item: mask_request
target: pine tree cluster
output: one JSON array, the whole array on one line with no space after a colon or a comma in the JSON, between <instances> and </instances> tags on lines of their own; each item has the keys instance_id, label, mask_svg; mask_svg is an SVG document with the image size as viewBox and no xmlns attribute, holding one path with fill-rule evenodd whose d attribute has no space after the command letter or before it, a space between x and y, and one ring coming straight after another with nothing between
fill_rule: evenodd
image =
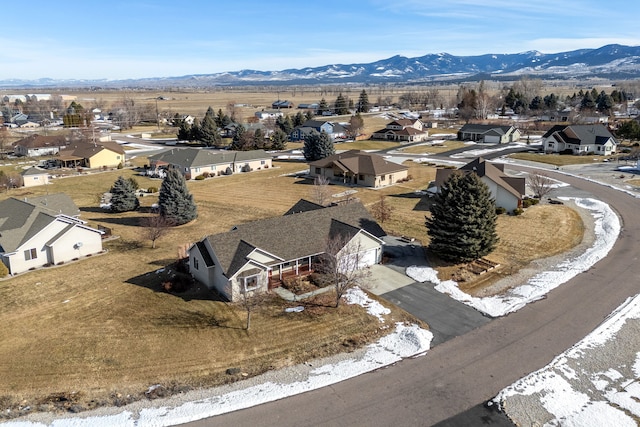
<instances>
[{"instance_id":1,"label":"pine tree cluster","mask_svg":"<svg viewBox=\"0 0 640 427\"><path fill-rule=\"evenodd\" d=\"M126 179L120 176L114 183L110 191L111 194L110 207L111 212L124 212L136 210L139 208L139 201L135 193L134 180Z\"/></svg>"},{"instance_id":2,"label":"pine tree cluster","mask_svg":"<svg viewBox=\"0 0 640 427\"><path fill-rule=\"evenodd\" d=\"M312 130L305 138L303 148L303 155L307 161L314 161L322 159L334 154L335 150L334 145L327 133L323 132L319 132Z\"/></svg>"}]
</instances>

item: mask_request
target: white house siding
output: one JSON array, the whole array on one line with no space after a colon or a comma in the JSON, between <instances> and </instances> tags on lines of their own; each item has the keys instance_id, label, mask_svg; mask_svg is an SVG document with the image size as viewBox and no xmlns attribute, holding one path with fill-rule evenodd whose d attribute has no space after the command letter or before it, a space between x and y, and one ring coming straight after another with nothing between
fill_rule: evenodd
<instances>
[{"instance_id":1,"label":"white house siding","mask_svg":"<svg viewBox=\"0 0 640 427\"><path fill-rule=\"evenodd\" d=\"M193 246L189 253L190 272L193 277L200 282L206 285L210 288L214 281L215 269L216 271L215 265L207 268L205 261L197 247Z\"/></svg>"},{"instance_id":2,"label":"white house siding","mask_svg":"<svg viewBox=\"0 0 640 427\"><path fill-rule=\"evenodd\" d=\"M54 247L48 247L47 244L50 240L67 227L69 223L59 220L55 220L45 227L37 234L18 248L14 253L8 255L11 274L17 274L27 271L32 268L41 267L48 263L55 264L62 261L68 261L80 256L77 252L73 250L73 244L80 242L87 242L87 248L83 248L82 255L86 255L90 253L96 253L102 250L101 238L98 231L91 231L85 228L76 226L68 230L65 235L58 238L60 245L54 245ZM25 260L25 251L32 249L36 250L36 258ZM64 242L74 241L67 246ZM55 258L51 258L55 252ZM61 253L56 253L59 249Z\"/></svg>"},{"instance_id":3,"label":"white house siding","mask_svg":"<svg viewBox=\"0 0 640 427\"><path fill-rule=\"evenodd\" d=\"M482 177L481 179L488 187L490 191L491 196L495 201L496 206L505 208L508 212L518 207L518 199L511 193L503 188L499 186L492 180L486 177Z\"/></svg>"},{"instance_id":4,"label":"white house siding","mask_svg":"<svg viewBox=\"0 0 640 427\"><path fill-rule=\"evenodd\" d=\"M49 250L51 263L56 264L63 262L67 262L80 257L100 252L102 248L101 234L96 231L91 230L81 226L75 226L62 236L58 238L55 242L51 242Z\"/></svg>"},{"instance_id":5,"label":"white house siding","mask_svg":"<svg viewBox=\"0 0 640 427\"><path fill-rule=\"evenodd\" d=\"M226 297L233 301L238 301L243 297L242 290L243 288L241 276L244 276L244 273L250 270L260 269L257 275L257 284L258 288L252 291L250 295L254 293L265 293L268 289L268 272L256 264L248 262L230 279L231 287L231 295Z\"/></svg>"}]
</instances>

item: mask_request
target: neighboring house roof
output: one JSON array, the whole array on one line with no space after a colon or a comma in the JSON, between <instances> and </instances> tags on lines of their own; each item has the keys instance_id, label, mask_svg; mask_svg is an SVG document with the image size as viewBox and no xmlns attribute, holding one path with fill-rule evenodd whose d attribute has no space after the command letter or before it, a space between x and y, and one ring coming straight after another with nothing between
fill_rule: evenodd
<instances>
[{"instance_id":1,"label":"neighboring house roof","mask_svg":"<svg viewBox=\"0 0 640 427\"><path fill-rule=\"evenodd\" d=\"M89 159L104 150L108 150L120 154L124 155L125 153L124 149L119 144L112 142L98 142L94 143L88 142L76 142L72 143L59 153L60 158L72 158Z\"/></svg>"},{"instance_id":2,"label":"neighboring house roof","mask_svg":"<svg viewBox=\"0 0 640 427\"><path fill-rule=\"evenodd\" d=\"M466 173L475 172L481 178L485 176L510 193L519 199L525 194L525 179L518 177L510 177L504 173L504 165L487 162L484 158L480 157L457 169ZM436 184L439 189L444 183L455 170L449 169L438 169L436 175Z\"/></svg>"},{"instance_id":3,"label":"neighboring house roof","mask_svg":"<svg viewBox=\"0 0 640 427\"><path fill-rule=\"evenodd\" d=\"M271 158L271 156L263 150L237 151L233 151L223 150L219 151L205 150L193 148L177 148L148 157L150 161L161 162L177 165L190 168L210 165L230 163Z\"/></svg>"},{"instance_id":4,"label":"neighboring house roof","mask_svg":"<svg viewBox=\"0 0 640 427\"><path fill-rule=\"evenodd\" d=\"M284 215L289 215L291 214L304 212L313 210L322 209L325 207L316 203L303 199L301 199L289 209Z\"/></svg>"},{"instance_id":5,"label":"neighboring house roof","mask_svg":"<svg viewBox=\"0 0 640 427\"><path fill-rule=\"evenodd\" d=\"M352 203L300 212L238 225L228 232L212 235L207 238L226 276L231 278L247 261L247 256L255 250L264 251L283 261L292 260L323 253L325 249L327 239L337 234L356 235L361 229L378 238L385 236L384 232L360 202Z\"/></svg>"},{"instance_id":6,"label":"neighboring house roof","mask_svg":"<svg viewBox=\"0 0 640 427\"><path fill-rule=\"evenodd\" d=\"M478 133L482 134L491 131L496 132L501 135L507 134L514 129L513 126L499 126L495 125L473 124L465 124L460 130L460 132Z\"/></svg>"},{"instance_id":7,"label":"neighboring house roof","mask_svg":"<svg viewBox=\"0 0 640 427\"><path fill-rule=\"evenodd\" d=\"M14 142L12 146L16 147L20 146L28 149L32 148L63 147L67 145L68 143L67 139L63 136L49 136L34 134L27 137Z\"/></svg>"},{"instance_id":8,"label":"neighboring house roof","mask_svg":"<svg viewBox=\"0 0 640 427\"><path fill-rule=\"evenodd\" d=\"M310 167L319 167L323 168L334 167L338 167L344 171L348 171L354 174L362 174L378 176L384 174L391 173L408 169L406 166L393 162L387 160L382 156L357 150L350 150L343 153L333 155L317 161L310 163Z\"/></svg>"},{"instance_id":9,"label":"neighboring house roof","mask_svg":"<svg viewBox=\"0 0 640 427\"><path fill-rule=\"evenodd\" d=\"M80 215L80 210L70 197L64 193L56 193L47 195L24 198L24 201L35 206L40 208L50 214L55 215L61 214L72 217L76 217Z\"/></svg>"},{"instance_id":10,"label":"neighboring house roof","mask_svg":"<svg viewBox=\"0 0 640 427\"><path fill-rule=\"evenodd\" d=\"M47 175L48 171L44 169L40 168L36 166L32 166L32 167L26 169L20 174L23 176L32 176Z\"/></svg>"},{"instance_id":11,"label":"neighboring house roof","mask_svg":"<svg viewBox=\"0 0 640 427\"><path fill-rule=\"evenodd\" d=\"M617 144L617 142L609 130L603 124L591 124L589 125L555 125L543 135L543 139L552 137L558 141L570 144L591 145L602 145L606 143L610 140Z\"/></svg>"}]
</instances>

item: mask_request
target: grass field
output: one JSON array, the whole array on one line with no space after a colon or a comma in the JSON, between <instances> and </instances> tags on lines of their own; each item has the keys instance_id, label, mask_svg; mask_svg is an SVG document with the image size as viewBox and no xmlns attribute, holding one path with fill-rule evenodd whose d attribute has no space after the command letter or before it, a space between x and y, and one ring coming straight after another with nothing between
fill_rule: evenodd
<instances>
[{"instance_id":1,"label":"grass field","mask_svg":"<svg viewBox=\"0 0 640 427\"><path fill-rule=\"evenodd\" d=\"M580 164L584 164L599 163L606 159L616 158L615 157L607 156L608 157L595 155L586 156L551 154L527 153L516 153L509 155L509 157L521 160L533 161L536 162L550 164L557 166L562 166Z\"/></svg>"}]
</instances>

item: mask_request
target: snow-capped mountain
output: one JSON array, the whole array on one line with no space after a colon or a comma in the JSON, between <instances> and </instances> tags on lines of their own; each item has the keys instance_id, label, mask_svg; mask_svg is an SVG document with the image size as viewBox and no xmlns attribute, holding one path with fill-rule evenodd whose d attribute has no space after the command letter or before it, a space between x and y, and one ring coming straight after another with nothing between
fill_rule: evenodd
<instances>
[{"instance_id":1,"label":"snow-capped mountain","mask_svg":"<svg viewBox=\"0 0 640 427\"><path fill-rule=\"evenodd\" d=\"M412 58L397 55L387 59L361 64L333 64L319 67L273 71L244 70L232 72L180 76L176 77L121 80L55 80L49 79L0 81L0 86L83 86L87 85L161 87L165 86L198 87L229 85L266 85L353 83L383 83L424 82L518 78L523 75L549 79L561 79L598 77L614 79L640 78L640 46L607 45L597 49L583 49L559 53L547 54L536 51L531 51L515 54L488 54L477 56L456 56L445 53L433 54Z\"/></svg>"}]
</instances>

